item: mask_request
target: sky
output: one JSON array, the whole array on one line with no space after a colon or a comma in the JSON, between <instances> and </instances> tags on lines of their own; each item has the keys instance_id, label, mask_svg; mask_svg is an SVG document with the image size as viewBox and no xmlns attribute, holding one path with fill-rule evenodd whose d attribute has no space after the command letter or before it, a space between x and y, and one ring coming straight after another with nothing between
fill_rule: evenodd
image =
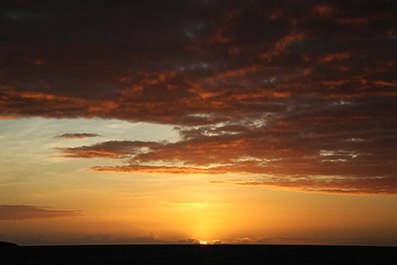
<instances>
[{"instance_id":1,"label":"sky","mask_svg":"<svg viewBox=\"0 0 397 265\"><path fill-rule=\"evenodd\" d=\"M3 0L0 5L0 240L26 245L166 243L219 243L397 245L397 2L392 0L248 1L197 0L95 1Z\"/></svg>"}]
</instances>

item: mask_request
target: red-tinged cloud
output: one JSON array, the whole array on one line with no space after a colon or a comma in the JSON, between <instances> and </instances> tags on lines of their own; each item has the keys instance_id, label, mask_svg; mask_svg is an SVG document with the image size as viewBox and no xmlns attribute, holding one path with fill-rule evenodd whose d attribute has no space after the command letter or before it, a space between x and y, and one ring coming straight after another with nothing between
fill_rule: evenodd
<instances>
[{"instance_id":1,"label":"red-tinged cloud","mask_svg":"<svg viewBox=\"0 0 397 265\"><path fill-rule=\"evenodd\" d=\"M42 219L54 218L67 217L74 217L83 215L81 211L63 211L47 209L47 207L43 207L23 205L0 205L0 221L4 221L13 220L11 221L19 220Z\"/></svg>"},{"instance_id":2,"label":"red-tinged cloud","mask_svg":"<svg viewBox=\"0 0 397 265\"><path fill-rule=\"evenodd\" d=\"M55 148L63 153L62 157L79 158L97 158L95 157L110 158L125 157L126 155L130 155L137 152L143 148L148 148L157 145L161 145L162 143L151 142L135 141L109 141L107 142L100 143L90 146L85 146L73 148Z\"/></svg>"},{"instance_id":3,"label":"red-tinged cloud","mask_svg":"<svg viewBox=\"0 0 397 265\"><path fill-rule=\"evenodd\" d=\"M373 194L382 195L397 195L397 181L395 178L381 177L352 177L318 176L314 177L296 176L287 178L281 177L264 177L254 181L211 181L210 184L228 184L246 186L261 186L281 188L307 192L339 194L362 195L369 195Z\"/></svg>"},{"instance_id":4,"label":"red-tinged cloud","mask_svg":"<svg viewBox=\"0 0 397 265\"><path fill-rule=\"evenodd\" d=\"M168 124L179 130L181 139L176 143L123 141L102 142L95 145L57 149L62 157L116 159L121 165L93 167L94 171L105 171L180 174L233 174L281 176L288 179L292 176L322 176L333 178L383 178L383 186L396 177L397 115L397 81L396 76L397 54L396 1L390 1L217 1L165 1L149 0L145 1L114 1L107 3L92 1L46 3L42 2L3 1L0 28L3 67L0 74L0 117L97 118ZM384 191L365 186L363 193L380 193Z\"/></svg>"},{"instance_id":5,"label":"red-tinged cloud","mask_svg":"<svg viewBox=\"0 0 397 265\"><path fill-rule=\"evenodd\" d=\"M396 146L389 144L397 141L394 135L386 136L376 130L366 131L358 126L354 134L350 135L343 133L330 133L324 128L315 135L305 135L300 132L299 123L295 124L291 122L289 124L261 125L253 126L231 125L219 127L205 126L195 129L179 129L182 140L175 142L151 142L117 141L105 142L90 146L57 149L62 152L61 156L83 158L99 157L107 159L118 159L124 164L117 166L97 166L90 168L97 172L142 173L153 174L212 175L216 176L232 174L238 174L244 177L242 181L215 181L211 183L277 187L312 192L358 194L372 194L393 195L397 193L397 179L394 173L397 169L395 161ZM353 126L340 124L340 126Z\"/></svg>"},{"instance_id":6,"label":"red-tinged cloud","mask_svg":"<svg viewBox=\"0 0 397 265\"><path fill-rule=\"evenodd\" d=\"M302 3L286 0L278 3L258 1L236 1L229 3L218 1L159 1L149 0L144 3L117 1L103 5L91 0L76 4L66 2L50 4L38 1L30 4L18 1L2 1L1 30L4 40L2 45L4 68L0 77L0 111L2 116L62 118L107 118L186 125L198 125L225 122L235 117L244 118L253 114L279 113L303 104L305 100L331 102L334 97L345 98L376 97L382 99L395 96L396 31L394 11L397 5L392 1L367 3L339 1L314 1ZM206 119L191 115L209 114L213 116ZM340 80L346 81L339 84L328 84ZM372 107L363 103L362 109Z\"/></svg>"},{"instance_id":7,"label":"red-tinged cloud","mask_svg":"<svg viewBox=\"0 0 397 265\"><path fill-rule=\"evenodd\" d=\"M65 134L58 135L53 138L61 139L65 139L63 138L70 139L82 139L92 137L97 137L102 136L102 135L95 133L63 133Z\"/></svg>"}]
</instances>

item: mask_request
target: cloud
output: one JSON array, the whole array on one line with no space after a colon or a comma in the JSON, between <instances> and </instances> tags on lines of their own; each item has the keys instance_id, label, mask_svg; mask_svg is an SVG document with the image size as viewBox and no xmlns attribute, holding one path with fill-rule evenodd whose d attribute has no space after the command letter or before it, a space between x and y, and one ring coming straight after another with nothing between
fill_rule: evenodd
<instances>
[{"instance_id":1,"label":"cloud","mask_svg":"<svg viewBox=\"0 0 397 265\"><path fill-rule=\"evenodd\" d=\"M111 159L119 161L119 165L92 167L97 172L130 172L176 174L214 174L221 181L222 174L240 174L265 186L279 181L281 187L339 193L391 194L395 192L396 165L394 157L397 150L396 80L395 69L397 57L395 19L396 2L390 1L302 1L210 1L153 1L140 2L113 1L105 4L89 1L71 5L68 1L55 4L8 2L2 3L4 27L0 29L3 37L4 68L0 76L0 117L99 118L173 125L180 132L181 140L174 143L159 142L109 141L94 145L56 149L62 157ZM307 182L295 182L299 175ZM328 184L322 180L324 175L330 180ZM369 185L372 180L376 187Z\"/></svg>"},{"instance_id":2,"label":"cloud","mask_svg":"<svg viewBox=\"0 0 397 265\"><path fill-rule=\"evenodd\" d=\"M136 195L132 196L128 195L116 196L109 195L107 194L102 197L104 197L110 199L131 199L148 198L153 198L150 196L140 196Z\"/></svg>"},{"instance_id":3,"label":"cloud","mask_svg":"<svg viewBox=\"0 0 397 265\"><path fill-rule=\"evenodd\" d=\"M21 119L19 117L9 116L0 116L0 121L3 120L16 120Z\"/></svg>"},{"instance_id":4,"label":"cloud","mask_svg":"<svg viewBox=\"0 0 397 265\"><path fill-rule=\"evenodd\" d=\"M122 158L129 154L132 154L155 145L161 145L162 143L151 142L135 141L110 141L106 142L98 143L91 146L85 146L73 148L55 148L63 153L62 157L81 158L93 158L97 157L108 158Z\"/></svg>"},{"instance_id":5,"label":"cloud","mask_svg":"<svg viewBox=\"0 0 397 265\"><path fill-rule=\"evenodd\" d=\"M14 221L19 220L42 219L54 218L63 217L74 217L82 215L81 211L64 211L44 209L48 207L33 206L23 205L0 205L0 221L6 221L10 220Z\"/></svg>"},{"instance_id":6,"label":"cloud","mask_svg":"<svg viewBox=\"0 0 397 265\"><path fill-rule=\"evenodd\" d=\"M255 181L211 181L212 184L229 184L245 186L261 186L283 188L306 192L355 195L369 195L373 194L382 195L397 195L397 181L395 178L381 177L358 177L322 176L311 177L301 176L290 176L289 178L281 177L262 177Z\"/></svg>"},{"instance_id":7,"label":"cloud","mask_svg":"<svg viewBox=\"0 0 397 265\"><path fill-rule=\"evenodd\" d=\"M197 129L189 128L185 129L179 128L181 140L173 143L165 142L111 141L88 146L56 149L62 152L64 157L118 159L125 165L113 166L95 166L90 169L99 172L110 172L160 174L201 174L214 175L239 174L248 180L236 181L214 181L210 183L277 187L312 192L355 194L369 194L392 195L397 194L397 180L393 174L397 169L394 159L395 147L388 145L396 139L394 135L385 136L377 131L362 131L357 127L358 132L350 135L321 129L317 134L305 135L297 125L293 126L273 124L246 125L212 126L201 127ZM345 148L340 149L334 146Z\"/></svg>"},{"instance_id":8,"label":"cloud","mask_svg":"<svg viewBox=\"0 0 397 265\"><path fill-rule=\"evenodd\" d=\"M204 202L189 202L171 201L159 201L166 204L169 204L183 206L193 206L200 207L212 205L227 205L227 203L222 203Z\"/></svg>"},{"instance_id":9,"label":"cloud","mask_svg":"<svg viewBox=\"0 0 397 265\"><path fill-rule=\"evenodd\" d=\"M282 244L305 245L338 245L367 246L397 246L397 238L263 238L256 241L255 243L260 244Z\"/></svg>"},{"instance_id":10,"label":"cloud","mask_svg":"<svg viewBox=\"0 0 397 265\"><path fill-rule=\"evenodd\" d=\"M54 136L54 138L63 139L61 138L74 139L81 139L91 137L97 137L102 136L102 135L95 133L65 133L60 135Z\"/></svg>"},{"instance_id":11,"label":"cloud","mask_svg":"<svg viewBox=\"0 0 397 265\"><path fill-rule=\"evenodd\" d=\"M28 117L36 116L62 118L94 117L188 125L221 122L237 115L246 116L254 112L276 112L285 110L291 99L301 105L300 97L310 95L319 100L333 96L348 98L354 95L359 98L364 95L395 96L393 88L396 84L393 69L385 64L394 62L395 55L394 24L393 2L367 4L358 2L328 1L300 3L292 1L269 3L239 1L225 4L215 1L209 5L195 1L171 1L153 4L115 2L101 5L88 1L76 6L66 2L47 6L40 2L30 5L19 2L7 2L3 4L5 25L4 59L8 66L1 77L1 114ZM209 113L215 114L219 120L187 119L192 114ZM342 85L327 85L327 81L346 80ZM378 86L372 82L381 82L390 86ZM360 84L363 79L367 85Z\"/></svg>"},{"instance_id":12,"label":"cloud","mask_svg":"<svg viewBox=\"0 0 397 265\"><path fill-rule=\"evenodd\" d=\"M31 236L19 236L14 238L10 236L7 236L8 240L16 242L20 245L63 245L100 245L107 244L105 245L128 244L192 244L199 245L199 241L195 239L181 239L172 241L168 240L159 239L155 233L151 232L148 234L136 237L132 237L116 238L115 236L103 235L85 235L79 238L69 238L69 239L61 237L50 237L41 235Z\"/></svg>"}]
</instances>

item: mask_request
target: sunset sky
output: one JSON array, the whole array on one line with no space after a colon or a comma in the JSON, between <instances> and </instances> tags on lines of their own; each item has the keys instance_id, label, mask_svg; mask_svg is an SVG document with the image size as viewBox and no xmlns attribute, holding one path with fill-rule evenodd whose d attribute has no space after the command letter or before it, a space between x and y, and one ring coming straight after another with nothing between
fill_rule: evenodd
<instances>
[{"instance_id":1,"label":"sunset sky","mask_svg":"<svg viewBox=\"0 0 397 265\"><path fill-rule=\"evenodd\" d=\"M155 243L196 243L201 240L222 243L397 245L397 0L260 1L184 0L104 1L2 0L0 7L0 241L10 241L23 245Z\"/></svg>"}]
</instances>

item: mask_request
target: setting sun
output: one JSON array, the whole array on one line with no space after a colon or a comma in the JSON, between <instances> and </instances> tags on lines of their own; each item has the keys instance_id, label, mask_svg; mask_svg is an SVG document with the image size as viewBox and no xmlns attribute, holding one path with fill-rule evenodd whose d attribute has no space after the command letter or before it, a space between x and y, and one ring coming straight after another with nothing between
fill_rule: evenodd
<instances>
[{"instance_id":1,"label":"setting sun","mask_svg":"<svg viewBox=\"0 0 397 265\"><path fill-rule=\"evenodd\" d=\"M0 239L26 245L173 244L209 245L232 244L324 244L397 245L397 26L397 1L389 0L346 1L318 0L245 1L210 0L56 1L0 0L0 173Z\"/></svg>"}]
</instances>

